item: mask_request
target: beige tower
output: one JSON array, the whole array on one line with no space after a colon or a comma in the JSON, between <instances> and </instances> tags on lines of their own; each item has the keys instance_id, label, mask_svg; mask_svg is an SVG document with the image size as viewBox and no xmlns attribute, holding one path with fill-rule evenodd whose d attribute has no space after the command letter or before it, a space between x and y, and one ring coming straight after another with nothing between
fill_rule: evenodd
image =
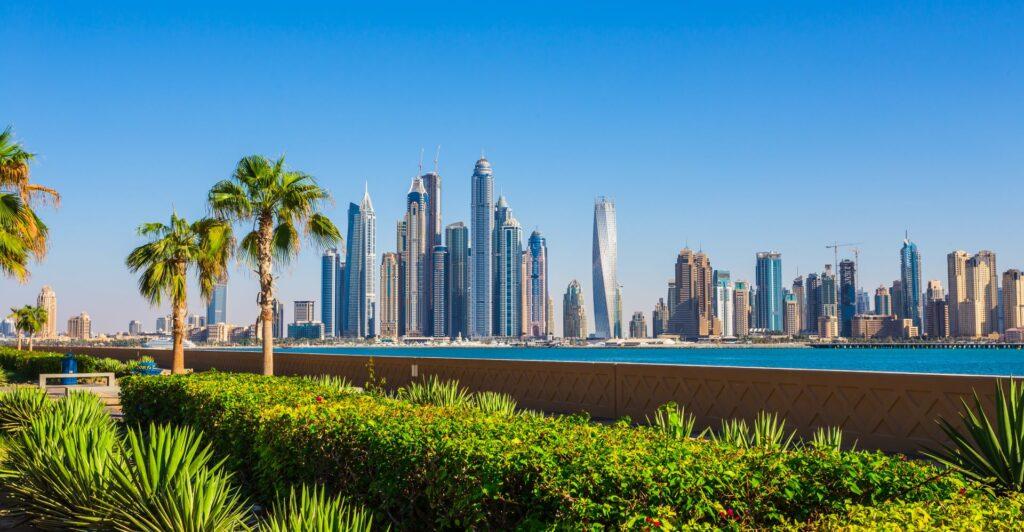
<instances>
[{"instance_id":1,"label":"beige tower","mask_svg":"<svg viewBox=\"0 0 1024 532\"><path fill-rule=\"evenodd\" d=\"M383 253L380 271L380 287L379 304L380 336L384 338L397 339L399 331L399 256L393 252Z\"/></svg>"},{"instance_id":2,"label":"beige tower","mask_svg":"<svg viewBox=\"0 0 1024 532\"><path fill-rule=\"evenodd\" d=\"M74 316L68 320L67 331L68 336L73 339L87 339L91 338L91 318L86 312L82 312L81 314Z\"/></svg>"},{"instance_id":3,"label":"beige tower","mask_svg":"<svg viewBox=\"0 0 1024 532\"><path fill-rule=\"evenodd\" d=\"M998 288L995 267L995 254L990 252L982 251L966 261L966 290L965 301L957 307L959 335L967 337L983 337L998 331Z\"/></svg>"},{"instance_id":4,"label":"beige tower","mask_svg":"<svg viewBox=\"0 0 1024 532\"><path fill-rule=\"evenodd\" d=\"M736 281L733 295L734 331L735 337L743 337L749 335L750 313L750 291L749 284L745 281Z\"/></svg>"},{"instance_id":5,"label":"beige tower","mask_svg":"<svg viewBox=\"0 0 1024 532\"><path fill-rule=\"evenodd\" d=\"M965 251L957 250L947 255L948 285L948 298L950 333L953 337L961 336L960 318L961 310L966 303L967 288L966 267L969 256Z\"/></svg>"},{"instance_id":6,"label":"beige tower","mask_svg":"<svg viewBox=\"0 0 1024 532\"><path fill-rule=\"evenodd\" d=\"M1017 329L1024 328L1024 273L1016 269L1010 269L1003 273L1003 298L1004 318L1005 322L1003 332L1010 329Z\"/></svg>"},{"instance_id":7,"label":"beige tower","mask_svg":"<svg viewBox=\"0 0 1024 532\"><path fill-rule=\"evenodd\" d=\"M47 315L47 319L40 332L38 338L49 339L57 338L57 299L55 293L51 287L47 285L42 288L37 300L37 306L45 309Z\"/></svg>"}]
</instances>

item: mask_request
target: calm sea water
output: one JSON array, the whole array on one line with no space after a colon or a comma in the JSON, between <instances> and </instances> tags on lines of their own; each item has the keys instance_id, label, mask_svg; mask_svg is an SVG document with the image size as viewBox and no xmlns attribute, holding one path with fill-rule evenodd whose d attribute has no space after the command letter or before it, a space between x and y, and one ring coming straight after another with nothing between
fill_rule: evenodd
<instances>
[{"instance_id":1,"label":"calm sea water","mask_svg":"<svg viewBox=\"0 0 1024 532\"><path fill-rule=\"evenodd\" d=\"M539 348L419 347L309 347L305 348L281 348L280 352L318 353L326 356L350 354L355 355L521 360L589 362L624 362L666 364L873 371L1014 376L1024 375L1024 349L909 349L889 348L867 349L757 348Z\"/></svg>"}]
</instances>

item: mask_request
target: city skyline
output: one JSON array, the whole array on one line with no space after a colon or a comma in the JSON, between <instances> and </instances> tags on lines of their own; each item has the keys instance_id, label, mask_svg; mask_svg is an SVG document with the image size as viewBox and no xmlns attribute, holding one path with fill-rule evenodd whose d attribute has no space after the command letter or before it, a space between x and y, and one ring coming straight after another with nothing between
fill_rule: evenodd
<instances>
[{"instance_id":1,"label":"city skyline","mask_svg":"<svg viewBox=\"0 0 1024 532\"><path fill-rule=\"evenodd\" d=\"M921 281L947 279L946 256L955 249L996 251L1002 271L1024 265L1013 194L989 194L1021 179L1021 105L1002 96L1020 92L1020 33L1007 28L1019 6L939 7L917 4L886 7L870 18L847 6L738 13L710 6L665 7L662 18L599 7L565 24L558 15L512 9L496 20L471 20L496 38L478 42L459 33L473 13L385 13L369 9L351 15L372 34L356 34L327 11L316 28L280 12L245 15L262 38L217 22L240 15L214 7L199 9L209 17L198 21L157 8L117 10L134 24L119 24L110 7L68 7L57 12L11 1L0 7L14 50L2 60L6 70L20 72L20 82L0 86L4 100L19 103L1 112L19 139L39 153L32 175L63 192L62 208L40 210L52 231L51 251L27 284L5 283L0 293L3 308L34 302L43 284L59 294L57 328L85 310L96 332L123 330L136 318L148 328L167 308L151 308L139 296L122 259L137 243L134 227L173 207L190 218L206 214L200 197L246 153L287 154L289 164L315 176L336 198L328 213L342 227L347 204L361 197L366 181L375 199L381 242L388 242L421 147L443 146L438 172L445 176L444 223L471 222L469 177L483 147L495 170L494 194L512 198L525 235L539 227L551 249L549 280L560 332L562 290L578 278L590 306L593 292L590 265L593 198L603 194L616 200L624 322L637 310L649 314L671 275L670 264L684 246L702 250L735 279L755 284L753 252L773 249L783 253L782 284L833 262L827 241L860 241L859 285L867 290L899 280L898 245L906 229L920 249ZM290 313L292 301L318 298L320 251L309 248L279 272L279 296ZM231 264L226 307L229 321L241 325L255 320L255 279L246 266ZM983 216L965 217L919 207L922 197L950 200L965 194L984 207ZM286 86L239 85L254 64L280 70L281 78L307 81ZM192 156L187 160L161 149L190 138ZM193 288L188 313L204 315L206 309ZM809 23L796 32L785 27L790 16ZM73 83L78 87L72 99L55 89ZM119 38L138 43L129 49L111 46ZM102 15L89 24L79 19L90 11ZM411 78L437 81L409 89ZM867 196L884 189L883 202ZM744 215L723 215L722 206Z\"/></svg>"}]
</instances>

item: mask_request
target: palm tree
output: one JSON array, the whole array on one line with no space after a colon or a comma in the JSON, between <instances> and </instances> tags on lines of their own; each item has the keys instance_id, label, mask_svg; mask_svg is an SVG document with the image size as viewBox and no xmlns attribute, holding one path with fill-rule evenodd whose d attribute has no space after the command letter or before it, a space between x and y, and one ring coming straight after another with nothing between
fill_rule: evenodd
<instances>
[{"instance_id":1,"label":"palm tree","mask_svg":"<svg viewBox=\"0 0 1024 532\"><path fill-rule=\"evenodd\" d=\"M299 228L317 245L324 247L342 240L338 228L319 210L322 205L330 200L330 194L318 185L313 177L302 172L286 170L283 156L274 162L263 156L253 155L241 159L230 179L220 181L211 188L208 199L212 211L217 215L252 224L252 230L240 241L239 252L245 260L255 265L260 285L259 305L260 311L259 322L262 328L263 370L264 375L273 375L273 338L272 334L273 314L272 303L274 296L273 261L285 263L298 254L300 247Z\"/></svg>"},{"instance_id":2,"label":"palm tree","mask_svg":"<svg viewBox=\"0 0 1024 532\"><path fill-rule=\"evenodd\" d=\"M187 278L190 269L197 275L202 297L209 300L215 284L224 274L235 244L230 223L219 218L204 218L192 223L172 212L169 225L158 222L144 224L138 227L138 234L149 239L147 243L136 248L127 257L126 264L131 272L142 272L138 284L140 292L152 305L159 305L165 296L170 298L172 307L172 326L173 350L172 373L184 374L184 351L183 344L187 303Z\"/></svg>"},{"instance_id":3,"label":"palm tree","mask_svg":"<svg viewBox=\"0 0 1024 532\"><path fill-rule=\"evenodd\" d=\"M25 305L19 308L11 308L12 313L9 317L15 319L15 328L18 334L18 350L22 350L22 338L24 333L28 333L29 337L29 351L33 351L34 336L42 329L48 318L48 314L45 308L38 306Z\"/></svg>"},{"instance_id":4,"label":"palm tree","mask_svg":"<svg viewBox=\"0 0 1024 532\"><path fill-rule=\"evenodd\" d=\"M54 189L31 183L28 163L36 156L26 151L21 144L15 142L9 126L0 135L0 272L21 282L27 281L29 273L27 267L30 259L41 260L45 255L47 249L48 229L33 211L32 204L36 199L51 200L58 205L61 197Z\"/></svg>"},{"instance_id":5,"label":"palm tree","mask_svg":"<svg viewBox=\"0 0 1024 532\"><path fill-rule=\"evenodd\" d=\"M61 197L56 190L30 182L29 163L36 155L26 151L21 144L14 141L12 129L9 125L0 135L0 188L13 190L17 192L25 203L29 203L35 199L40 197L51 200L58 205Z\"/></svg>"}]
</instances>

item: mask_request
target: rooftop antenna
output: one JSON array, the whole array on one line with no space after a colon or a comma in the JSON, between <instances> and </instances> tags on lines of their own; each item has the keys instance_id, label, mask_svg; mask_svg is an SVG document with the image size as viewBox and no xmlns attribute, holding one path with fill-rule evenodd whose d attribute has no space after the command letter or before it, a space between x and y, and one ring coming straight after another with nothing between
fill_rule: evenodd
<instances>
[{"instance_id":1,"label":"rooftop antenna","mask_svg":"<svg viewBox=\"0 0 1024 532\"><path fill-rule=\"evenodd\" d=\"M485 159L485 151L483 147L482 146L480 151L481 155L480 159Z\"/></svg>"},{"instance_id":2,"label":"rooftop antenna","mask_svg":"<svg viewBox=\"0 0 1024 532\"><path fill-rule=\"evenodd\" d=\"M434 160L434 173L437 174L439 169L439 156L441 148L441 145L439 144L436 149Z\"/></svg>"},{"instance_id":3,"label":"rooftop antenna","mask_svg":"<svg viewBox=\"0 0 1024 532\"><path fill-rule=\"evenodd\" d=\"M421 147L418 166L418 171L417 176L422 175L422 169L423 159L424 149Z\"/></svg>"}]
</instances>

